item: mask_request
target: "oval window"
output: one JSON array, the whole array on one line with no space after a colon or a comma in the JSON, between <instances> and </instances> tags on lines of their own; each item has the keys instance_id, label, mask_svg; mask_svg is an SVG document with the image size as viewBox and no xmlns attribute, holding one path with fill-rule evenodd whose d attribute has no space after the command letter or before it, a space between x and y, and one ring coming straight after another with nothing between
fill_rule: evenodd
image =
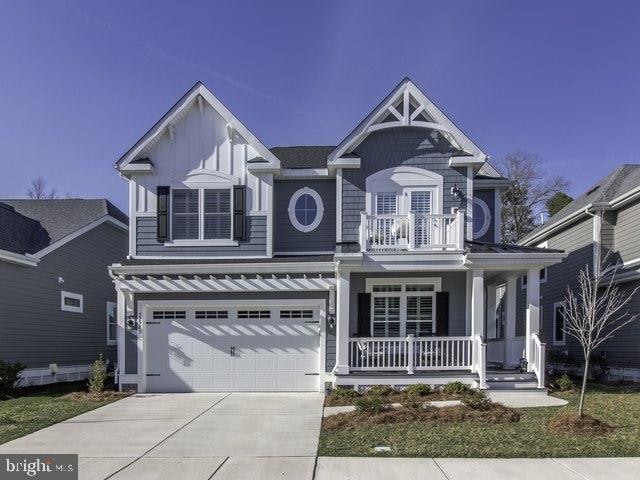
<instances>
[{"instance_id":1,"label":"oval window","mask_svg":"<svg viewBox=\"0 0 640 480\"><path fill-rule=\"evenodd\" d=\"M297 191L293 194L289 203L289 215L292 225L298 230L306 233L315 229L320 223L323 213L323 205L321 197L315 190L306 187Z\"/></svg>"},{"instance_id":2,"label":"oval window","mask_svg":"<svg viewBox=\"0 0 640 480\"><path fill-rule=\"evenodd\" d=\"M486 202L480 198L474 197L473 200L473 226L474 240L485 235L489 229L491 220L491 215L490 210Z\"/></svg>"}]
</instances>

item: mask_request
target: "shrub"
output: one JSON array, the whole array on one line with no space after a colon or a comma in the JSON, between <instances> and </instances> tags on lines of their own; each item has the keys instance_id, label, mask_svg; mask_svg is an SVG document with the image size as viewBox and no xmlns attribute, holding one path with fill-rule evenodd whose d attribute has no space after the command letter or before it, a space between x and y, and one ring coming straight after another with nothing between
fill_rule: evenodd
<instances>
[{"instance_id":1,"label":"shrub","mask_svg":"<svg viewBox=\"0 0 640 480\"><path fill-rule=\"evenodd\" d=\"M397 392L391 387L387 385L374 385L365 393L368 395L372 396L387 397Z\"/></svg>"},{"instance_id":2,"label":"shrub","mask_svg":"<svg viewBox=\"0 0 640 480\"><path fill-rule=\"evenodd\" d=\"M469 394L473 391L470 386L462 382L458 381L453 381L455 382L450 382L443 386L443 391L445 394L449 394L464 395Z\"/></svg>"},{"instance_id":3,"label":"shrub","mask_svg":"<svg viewBox=\"0 0 640 480\"><path fill-rule=\"evenodd\" d=\"M358 391L351 389L344 388L338 387L331 392L331 396L342 399L348 399L360 397L362 395Z\"/></svg>"},{"instance_id":4,"label":"shrub","mask_svg":"<svg viewBox=\"0 0 640 480\"><path fill-rule=\"evenodd\" d=\"M559 390L562 391L569 391L574 389L575 385L572 379L569 375L565 373L557 379L556 383Z\"/></svg>"},{"instance_id":5,"label":"shrub","mask_svg":"<svg viewBox=\"0 0 640 480\"><path fill-rule=\"evenodd\" d=\"M430 385L419 383L416 384L408 385L405 390L406 394L410 396L427 396L433 392Z\"/></svg>"},{"instance_id":6,"label":"shrub","mask_svg":"<svg viewBox=\"0 0 640 480\"><path fill-rule=\"evenodd\" d=\"M102 357L102 354L100 354L99 358L92 364L90 372L89 385L89 391L92 393L98 393L104 391L107 378L107 367L105 362Z\"/></svg>"},{"instance_id":7,"label":"shrub","mask_svg":"<svg viewBox=\"0 0 640 480\"><path fill-rule=\"evenodd\" d=\"M18 362L14 363L6 362L0 359L0 398L7 398L11 396L18 385L20 378L20 374L27 366Z\"/></svg>"},{"instance_id":8,"label":"shrub","mask_svg":"<svg viewBox=\"0 0 640 480\"><path fill-rule=\"evenodd\" d=\"M355 407L357 412L361 413L374 414L384 412L390 410L390 405L384 401L384 399L380 396L368 395L355 400Z\"/></svg>"},{"instance_id":9,"label":"shrub","mask_svg":"<svg viewBox=\"0 0 640 480\"><path fill-rule=\"evenodd\" d=\"M408 394L402 402L402 406L406 408L413 409L422 409L424 405L424 401L419 395Z\"/></svg>"},{"instance_id":10,"label":"shrub","mask_svg":"<svg viewBox=\"0 0 640 480\"><path fill-rule=\"evenodd\" d=\"M487 410L491 408L492 402L489 396L483 391L478 390L471 393L465 396L462 401L465 405L473 409L478 410Z\"/></svg>"}]
</instances>

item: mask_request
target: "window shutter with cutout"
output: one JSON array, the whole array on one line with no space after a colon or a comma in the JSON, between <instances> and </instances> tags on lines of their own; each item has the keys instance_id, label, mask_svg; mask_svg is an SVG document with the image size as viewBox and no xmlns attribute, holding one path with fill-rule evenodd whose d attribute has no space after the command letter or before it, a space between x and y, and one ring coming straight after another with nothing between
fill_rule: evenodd
<instances>
[{"instance_id":1,"label":"window shutter with cutout","mask_svg":"<svg viewBox=\"0 0 640 480\"><path fill-rule=\"evenodd\" d=\"M169 230L169 205L170 187L166 186L157 186L157 205L156 209L157 213L157 241L162 242L168 240L169 236L168 228Z\"/></svg>"},{"instance_id":2,"label":"window shutter with cutout","mask_svg":"<svg viewBox=\"0 0 640 480\"><path fill-rule=\"evenodd\" d=\"M246 232L246 190L246 186L233 186L233 240L245 240Z\"/></svg>"}]
</instances>

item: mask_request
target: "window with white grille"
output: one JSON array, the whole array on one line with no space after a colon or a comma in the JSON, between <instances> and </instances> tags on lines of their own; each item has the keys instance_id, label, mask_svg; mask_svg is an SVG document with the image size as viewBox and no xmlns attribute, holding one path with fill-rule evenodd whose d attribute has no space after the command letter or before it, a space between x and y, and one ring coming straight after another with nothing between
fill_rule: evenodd
<instances>
[{"instance_id":1,"label":"window with white grille","mask_svg":"<svg viewBox=\"0 0 640 480\"><path fill-rule=\"evenodd\" d=\"M406 319L406 335L412 334L416 336L421 336L432 334L434 330L433 308L434 300L433 296L407 296Z\"/></svg>"},{"instance_id":2,"label":"window with white grille","mask_svg":"<svg viewBox=\"0 0 640 480\"><path fill-rule=\"evenodd\" d=\"M204 239L229 239L231 236L231 209L230 190L226 189L218 190L204 190Z\"/></svg>"},{"instance_id":3,"label":"window with white grille","mask_svg":"<svg viewBox=\"0 0 640 480\"><path fill-rule=\"evenodd\" d=\"M195 310L195 319L228 319L228 310Z\"/></svg>"},{"instance_id":4,"label":"window with white grille","mask_svg":"<svg viewBox=\"0 0 640 480\"><path fill-rule=\"evenodd\" d=\"M380 215L389 214L397 214L397 194L394 192L379 192L376 196L376 214Z\"/></svg>"},{"instance_id":5,"label":"window with white grille","mask_svg":"<svg viewBox=\"0 0 640 480\"><path fill-rule=\"evenodd\" d=\"M270 318L270 310L238 310L237 314L237 318L242 319L257 319Z\"/></svg>"},{"instance_id":6,"label":"window with white grille","mask_svg":"<svg viewBox=\"0 0 640 480\"><path fill-rule=\"evenodd\" d=\"M186 319L186 311L182 310L180 311L170 310L165 311L153 311L153 319Z\"/></svg>"},{"instance_id":7,"label":"window with white grille","mask_svg":"<svg viewBox=\"0 0 640 480\"><path fill-rule=\"evenodd\" d=\"M188 239L199 239L199 207L198 190L182 189L177 189L172 191L172 238L177 240Z\"/></svg>"},{"instance_id":8,"label":"window with white grille","mask_svg":"<svg viewBox=\"0 0 640 480\"><path fill-rule=\"evenodd\" d=\"M373 297L373 336L400 336L400 297L392 296L379 297Z\"/></svg>"},{"instance_id":9,"label":"window with white grille","mask_svg":"<svg viewBox=\"0 0 640 480\"><path fill-rule=\"evenodd\" d=\"M280 318L313 318L313 310L280 310Z\"/></svg>"}]
</instances>

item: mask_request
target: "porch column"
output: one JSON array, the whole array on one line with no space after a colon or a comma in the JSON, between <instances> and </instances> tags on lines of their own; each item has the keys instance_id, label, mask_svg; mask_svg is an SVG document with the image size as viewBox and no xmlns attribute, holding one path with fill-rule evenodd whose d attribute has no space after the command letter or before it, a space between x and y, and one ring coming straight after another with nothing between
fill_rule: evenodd
<instances>
[{"instance_id":1,"label":"porch column","mask_svg":"<svg viewBox=\"0 0 640 480\"><path fill-rule=\"evenodd\" d=\"M125 358L126 346L125 342L126 302L124 290L118 289L117 292L117 363L119 374L118 382L120 391L122 388L122 381L120 380L125 373Z\"/></svg>"},{"instance_id":2,"label":"porch column","mask_svg":"<svg viewBox=\"0 0 640 480\"><path fill-rule=\"evenodd\" d=\"M528 371L532 371L532 334L539 334L540 306L540 269L536 268L528 270L527 285L527 306L526 321L525 354L527 362L527 367Z\"/></svg>"},{"instance_id":3,"label":"porch column","mask_svg":"<svg viewBox=\"0 0 640 480\"><path fill-rule=\"evenodd\" d=\"M505 367L508 368L513 364L512 359L511 344L516 335L516 306L517 284L517 276L511 276L507 278L505 295L506 299L505 305L506 317L506 321L504 334L505 344ZM518 361L521 355L519 354Z\"/></svg>"},{"instance_id":4,"label":"porch column","mask_svg":"<svg viewBox=\"0 0 640 480\"><path fill-rule=\"evenodd\" d=\"M473 270L471 276L471 335L481 335L484 339L486 335L485 328L485 304L484 300L485 296L484 287L484 270Z\"/></svg>"},{"instance_id":5,"label":"porch column","mask_svg":"<svg viewBox=\"0 0 640 480\"><path fill-rule=\"evenodd\" d=\"M336 276L336 324L335 328L336 340L336 361L335 374L349 374L349 312L350 294L349 287L350 271L338 268Z\"/></svg>"}]
</instances>

